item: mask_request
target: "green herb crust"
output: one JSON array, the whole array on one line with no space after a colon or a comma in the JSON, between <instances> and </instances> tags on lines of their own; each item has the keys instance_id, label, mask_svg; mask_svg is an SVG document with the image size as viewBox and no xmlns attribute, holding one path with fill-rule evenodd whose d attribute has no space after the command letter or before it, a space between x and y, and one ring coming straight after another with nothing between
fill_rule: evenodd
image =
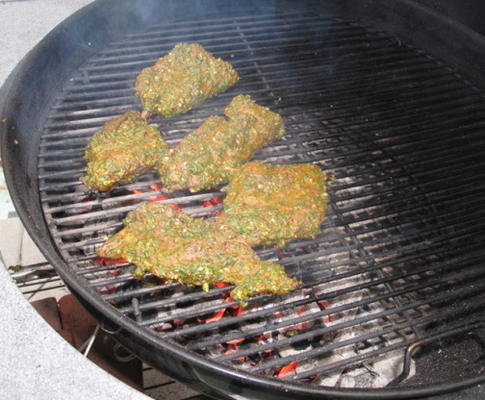
<instances>
[{"instance_id":1,"label":"green herb crust","mask_svg":"<svg viewBox=\"0 0 485 400\"><path fill-rule=\"evenodd\" d=\"M198 44L179 43L166 55L162 57L151 67L146 68L136 77L135 90L144 110L151 113L158 113L166 117L174 116L188 111L195 106L201 104L207 99L219 93L224 91L237 82L239 78L237 73L229 63L215 57Z\"/></svg>"},{"instance_id":2,"label":"green herb crust","mask_svg":"<svg viewBox=\"0 0 485 400\"><path fill-rule=\"evenodd\" d=\"M248 244L230 228L219 223L193 218L166 205L155 203L146 203L129 213L124 222L124 228L109 239L97 251L98 256L113 258L124 258L138 267L133 274L140 279L148 271L156 276L190 285L202 286L206 290L215 282L228 282L237 285L230 294L234 299L242 301L257 293L267 293L284 294L298 287L298 281L287 276L283 267L277 264L260 260Z\"/></svg>"},{"instance_id":3,"label":"green herb crust","mask_svg":"<svg viewBox=\"0 0 485 400\"><path fill-rule=\"evenodd\" d=\"M228 180L243 163L252 157L254 153L270 142L285 135L284 121L281 116L257 104L248 95L239 95L233 99L223 112L227 118L215 116L209 117L199 128L187 135L160 165L158 169L164 189L168 191L187 188L193 192L211 188Z\"/></svg>"},{"instance_id":4,"label":"green herb crust","mask_svg":"<svg viewBox=\"0 0 485 400\"><path fill-rule=\"evenodd\" d=\"M119 183L126 183L135 179L138 175L154 169L162 160L168 151L168 147L157 129L149 125L146 119L142 118L138 112L130 111L109 121L98 131L94 134L87 146L84 157L87 163L86 175L80 179L87 187L101 191L110 190Z\"/></svg>"},{"instance_id":5,"label":"green herb crust","mask_svg":"<svg viewBox=\"0 0 485 400\"><path fill-rule=\"evenodd\" d=\"M325 217L328 200L326 189L326 175L318 166L311 164L279 165L273 165L255 161L246 164L235 173L231 181L223 190L228 193L224 201L224 212L219 218L220 222L229 226L242 236L251 246L266 245L275 245L281 248L290 241L301 238L313 238L318 234L319 228Z\"/></svg>"}]
</instances>

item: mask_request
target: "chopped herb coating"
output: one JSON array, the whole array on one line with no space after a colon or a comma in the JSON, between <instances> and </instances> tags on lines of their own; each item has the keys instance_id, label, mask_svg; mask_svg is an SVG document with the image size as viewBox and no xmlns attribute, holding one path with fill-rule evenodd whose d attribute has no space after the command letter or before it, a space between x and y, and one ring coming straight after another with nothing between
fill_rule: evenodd
<instances>
[{"instance_id":1,"label":"chopped herb coating","mask_svg":"<svg viewBox=\"0 0 485 400\"><path fill-rule=\"evenodd\" d=\"M238 75L231 65L220 58L216 58L199 44L179 43L166 55L162 57L151 67L146 68L136 77L135 90L141 102L144 110L151 113L158 113L166 117L174 116L188 111L195 106L201 104L207 99L227 89L238 81Z\"/></svg>"},{"instance_id":2,"label":"chopped herb coating","mask_svg":"<svg viewBox=\"0 0 485 400\"><path fill-rule=\"evenodd\" d=\"M318 234L319 228L325 217L328 199L326 188L326 174L317 166L312 164L274 165L257 161L246 164L236 172L229 184L223 190L228 193L224 201L224 212L219 218L220 222L228 225L241 235L245 240L253 246L264 245L275 245L282 248L289 241L301 238L313 238Z\"/></svg>"},{"instance_id":3,"label":"chopped herb coating","mask_svg":"<svg viewBox=\"0 0 485 400\"><path fill-rule=\"evenodd\" d=\"M124 228L109 239L104 245L97 249L97 254L102 257L124 258L138 267L133 274L139 278L148 272L163 278L205 288L217 282L228 282L237 285L230 294L235 300L244 300L257 293L267 293L284 294L298 287L298 281L287 276L283 267L277 264L260 260L248 244L230 228L219 223L193 218L166 205L155 203L146 203L129 213L124 222Z\"/></svg>"},{"instance_id":4,"label":"chopped herb coating","mask_svg":"<svg viewBox=\"0 0 485 400\"><path fill-rule=\"evenodd\" d=\"M86 175L80 179L87 187L101 191L106 191L111 189L119 183L126 183L135 179L138 175L154 169L161 161L168 151L168 147L157 129L149 125L146 119L142 118L138 112L130 111L109 121L98 131L94 134L87 146L84 157L87 163Z\"/></svg>"},{"instance_id":5,"label":"chopped herb coating","mask_svg":"<svg viewBox=\"0 0 485 400\"><path fill-rule=\"evenodd\" d=\"M224 112L226 118L215 116L209 117L199 128L187 135L160 165L159 170L162 183L167 191L187 188L194 192L211 188L228 180L240 166L264 146L274 140L282 137L286 133L282 117L266 108L256 104L248 95L239 95L233 99Z\"/></svg>"}]
</instances>

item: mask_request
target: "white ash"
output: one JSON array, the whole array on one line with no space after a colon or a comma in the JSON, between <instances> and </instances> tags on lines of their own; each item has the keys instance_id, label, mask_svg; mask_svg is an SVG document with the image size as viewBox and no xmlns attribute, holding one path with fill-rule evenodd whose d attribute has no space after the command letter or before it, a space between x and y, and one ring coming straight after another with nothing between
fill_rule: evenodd
<instances>
[{"instance_id":1,"label":"white ash","mask_svg":"<svg viewBox=\"0 0 485 400\"><path fill-rule=\"evenodd\" d=\"M356 366L337 371L321 377L319 384L325 386L348 388L382 388L402 373L405 349L385 353L377 359L370 361L364 361ZM366 341L367 346L350 345L336 349L329 358L323 360L322 365L328 365L379 349L383 349L388 346L401 341L406 338L412 337L412 332L403 332L382 335L379 339ZM362 324L353 325L349 328L339 330L333 342L343 342L371 332L377 333L399 321L400 317L391 315L388 319L374 319ZM333 316L333 320L327 322L327 326L364 317L371 316L389 309L385 302L375 302L369 304L366 309L357 308ZM334 308L344 304L356 302L366 298L372 297L376 293L371 293L367 289L350 293L330 302L330 308ZM364 275L353 278L337 287L333 284L331 290L353 286L365 280ZM415 374L415 366L412 360L409 378Z\"/></svg>"}]
</instances>

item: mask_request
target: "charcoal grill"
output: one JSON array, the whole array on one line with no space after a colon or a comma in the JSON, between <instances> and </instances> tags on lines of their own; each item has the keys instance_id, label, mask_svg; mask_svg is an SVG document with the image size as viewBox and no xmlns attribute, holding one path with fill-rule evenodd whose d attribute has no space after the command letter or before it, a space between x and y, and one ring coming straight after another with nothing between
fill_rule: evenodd
<instances>
[{"instance_id":1,"label":"charcoal grill","mask_svg":"<svg viewBox=\"0 0 485 400\"><path fill-rule=\"evenodd\" d=\"M440 394L483 382L483 344L485 316L484 221L485 176L483 169L485 112L484 79L479 62L485 58L483 36L415 1L363 1L354 7L347 2L127 1L104 0L87 7L63 23L25 58L3 88L1 108L2 157L9 188L27 230L70 288L97 317L103 327L144 360L215 398L410 398ZM88 139L106 120L139 106L133 92L134 76L180 41L196 41L233 64L242 78L236 86L182 116L168 119L154 118L171 147L213 113L220 113L234 95L244 93L284 116L290 134L259 152L254 158L276 163L313 162L337 178L331 185L328 217L316 239L293 242L284 249L264 248L258 251L262 258L279 262L302 283L301 288L285 296L255 296L244 311L226 295L229 287L215 287L206 292L149 277L140 282L131 278L132 265L97 259L93 251L120 227L124 215L145 200L179 204L189 214L206 218L222 207L203 203L223 194L218 190L199 193L177 192L162 201L158 178L153 172L107 193L86 192L79 181L85 166L82 156ZM398 351L402 356L399 373L381 388L345 388L339 375L346 371L372 370L374 363ZM416 362L417 373L410 378L414 354L443 353L467 361L454 367L438 357L438 373Z\"/></svg>"}]
</instances>

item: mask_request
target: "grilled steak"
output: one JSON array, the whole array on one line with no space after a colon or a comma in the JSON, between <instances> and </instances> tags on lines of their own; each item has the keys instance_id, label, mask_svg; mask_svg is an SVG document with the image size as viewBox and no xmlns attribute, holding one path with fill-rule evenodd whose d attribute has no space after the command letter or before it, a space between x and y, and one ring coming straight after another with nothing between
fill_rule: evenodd
<instances>
[{"instance_id":1,"label":"grilled steak","mask_svg":"<svg viewBox=\"0 0 485 400\"><path fill-rule=\"evenodd\" d=\"M228 180L239 167L257 151L270 142L285 135L284 121L281 116L257 104L248 95L239 95L233 99L223 112L227 118L215 116L210 117L198 128L186 136L175 149L171 150L169 157L160 165L159 170L162 183L167 191L189 188L193 192L211 188Z\"/></svg>"},{"instance_id":2,"label":"grilled steak","mask_svg":"<svg viewBox=\"0 0 485 400\"><path fill-rule=\"evenodd\" d=\"M236 83L239 78L236 72L229 63L215 57L198 44L179 43L168 54L161 58L152 66L144 69L136 78L135 89L145 111L151 113L158 113L166 117L174 116L185 112L202 103L207 99L225 90Z\"/></svg>"},{"instance_id":3,"label":"grilled steak","mask_svg":"<svg viewBox=\"0 0 485 400\"><path fill-rule=\"evenodd\" d=\"M245 164L234 175L228 186L222 189L228 193L223 203L225 212L218 218L220 222L228 225L241 235L249 243L253 246L264 245L275 245L282 247L289 241L301 238L311 238L317 235L320 226L325 217L326 208L328 200L326 189L326 175L318 166L311 164L281 165L275 166L265 163L256 161Z\"/></svg>"},{"instance_id":4,"label":"grilled steak","mask_svg":"<svg viewBox=\"0 0 485 400\"><path fill-rule=\"evenodd\" d=\"M236 300L243 300L256 293L286 293L296 288L298 284L296 280L288 277L282 265L260 260L248 244L230 228L222 224L194 218L175 210L171 206L154 203L146 203L129 213L124 222L124 228L109 239L104 245L97 249L97 254L102 257L117 258L124 258L138 267L134 273L136 277L141 277L148 271L156 276L191 285L201 286L206 290L215 282L228 282L236 285L230 295Z\"/></svg>"},{"instance_id":5,"label":"grilled steak","mask_svg":"<svg viewBox=\"0 0 485 400\"><path fill-rule=\"evenodd\" d=\"M154 169L161 161L163 157L168 151L168 147L157 129L149 125L146 119L142 118L138 112L130 111L109 121L97 132L93 136L87 146L84 157L87 163L86 175L80 179L87 187L101 191L111 190L117 184L130 182L143 173Z\"/></svg>"}]
</instances>

